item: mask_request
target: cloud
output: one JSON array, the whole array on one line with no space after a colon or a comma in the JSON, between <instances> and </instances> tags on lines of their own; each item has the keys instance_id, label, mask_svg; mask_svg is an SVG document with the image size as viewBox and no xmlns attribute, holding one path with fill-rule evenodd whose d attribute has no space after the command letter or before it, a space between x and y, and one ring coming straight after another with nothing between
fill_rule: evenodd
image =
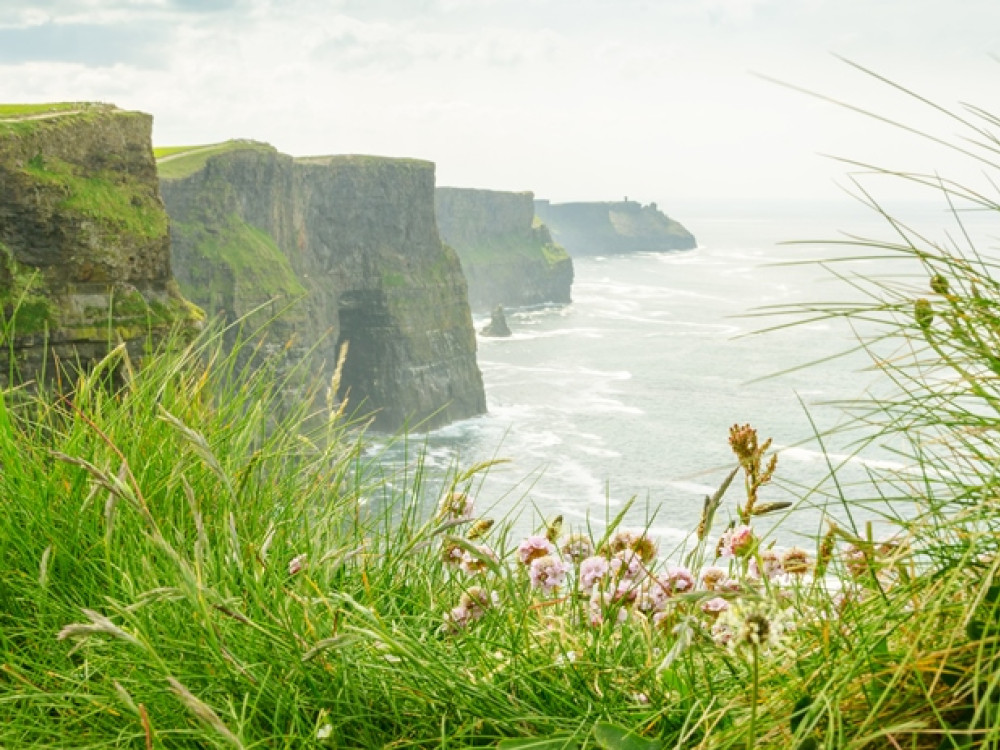
<instances>
[{"instance_id":1,"label":"cloud","mask_svg":"<svg viewBox=\"0 0 1000 750\"><path fill-rule=\"evenodd\" d=\"M88 24L67 24L45 23L20 29L0 28L0 64L13 64L42 61L53 62L76 62L99 67L125 64L146 68L162 67L164 50L170 33L161 27L135 24L108 26Z\"/></svg>"}]
</instances>

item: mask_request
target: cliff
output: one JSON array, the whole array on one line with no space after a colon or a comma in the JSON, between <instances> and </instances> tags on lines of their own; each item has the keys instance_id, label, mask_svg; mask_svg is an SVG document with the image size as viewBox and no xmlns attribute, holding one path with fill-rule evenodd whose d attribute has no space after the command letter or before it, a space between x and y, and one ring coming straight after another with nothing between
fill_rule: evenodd
<instances>
[{"instance_id":1,"label":"cliff","mask_svg":"<svg viewBox=\"0 0 1000 750\"><path fill-rule=\"evenodd\" d=\"M499 304L509 307L533 305L550 302L569 302L573 275L572 261L566 251L554 242L548 228L535 219L532 192L519 193L455 188L438 188L435 192L437 223L443 241L455 249L459 257L468 282L470 304L475 311L489 311Z\"/></svg>"},{"instance_id":2,"label":"cliff","mask_svg":"<svg viewBox=\"0 0 1000 750\"><path fill-rule=\"evenodd\" d=\"M434 166L429 162L361 156L340 156L293 159L262 143L234 142L166 154L160 161L161 188L170 218L174 260L182 290L214 312L237 318L264 304L253 325L291 305L268 329L268 337L295 362L311 348L321 376L331 376L341 342L349 343L339 395L354 409L375 414L375 427L390 431L409 423L431 427L485 412L485 399L481 375L475 360L476 341L459 260L439 239L434 216Z\"/></svg>"},{"instance_id":3,"label":"cliff","mask_svg":"<svg viewBox=\"0 0 1000 750\"><path fill-rule=\"evenodd\" d=\"M168 221L160 195L151 145L152 118L148 114L120 110L108 104L74 103L49 105L0 105L0 297L4 326L4 346L0 348L0 384L54 376L66 367L91 365L121 341L137 357L161 339L175 323L195 326L203 314L183 299L171 274Z\"/></svg>"},{"instance_id":4,"label":"cliff","mask_svg":"<svg viewBox=\"0 0 1000 750\"><path fill-rule=\"evenodd\" d=\"M554 238L573 255L613 254L640 251L665 251L695 248L695 237L679 223L659 211L655 203L644 206L634 201L553 204L546 200L537 200L535 204L535 213L550 229Z\"/></svg>"}]
</instances>

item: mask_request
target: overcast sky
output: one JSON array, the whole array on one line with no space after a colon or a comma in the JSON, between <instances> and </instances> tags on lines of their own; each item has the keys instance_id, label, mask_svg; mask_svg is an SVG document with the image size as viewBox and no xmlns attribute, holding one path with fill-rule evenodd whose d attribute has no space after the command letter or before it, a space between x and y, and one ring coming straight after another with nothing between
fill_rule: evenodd
<instances>
[{"instance_id":1,"label":"overcast sky","mask_svg":"<svg viewBox=\"0 0 1000 750\"><path fill-rule=\"evenodd\" d=\"M437 162L439 185L532 191L557 201L632 198L660 203L769 198L839 198L848 168L819 155L827 153L900 169L957 170L947 154L879 123L757 77L775 78L951 136L959 129L836 59L837 54L875 70L950 107L966 101L999 111L1000 0L323 0L3 0L0 4L0 102L99 100L153 113L156 145L208 143L238 137L263 140L290 154L361 153L419 157Z\"/></svg>"}]
</instances>

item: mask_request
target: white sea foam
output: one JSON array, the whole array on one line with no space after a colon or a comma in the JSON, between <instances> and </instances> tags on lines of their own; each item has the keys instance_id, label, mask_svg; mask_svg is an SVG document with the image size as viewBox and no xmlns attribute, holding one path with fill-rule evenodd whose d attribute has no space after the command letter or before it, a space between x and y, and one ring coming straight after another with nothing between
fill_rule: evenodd
<instances>
[{"instance_id":1,"label":"white sea foam","mask_svg":"<svg viewBox=\"0 0 1000 750\"><path fill-rule=\"evenodd\" d=\"M846 464L853 464L869 468L893 471L903 471L907 469L906 465L897 461L881 459L873 459L851 454L804 449L800 447L784 447L776 446L781 459L805 463L829 463L835 466Z\"/></svg>"},{"instance_id":2,"label":"white sea foam","mask_svg":"<svg viewBox=\"0 0 1000 750\"><path fill-rule=\"evenodd\" d=\"M718 488L708 485L685 481L670 481L666 483L670 487L689 493L701 495L711 495L715 493Z\"/></svg>"}]
</instances>

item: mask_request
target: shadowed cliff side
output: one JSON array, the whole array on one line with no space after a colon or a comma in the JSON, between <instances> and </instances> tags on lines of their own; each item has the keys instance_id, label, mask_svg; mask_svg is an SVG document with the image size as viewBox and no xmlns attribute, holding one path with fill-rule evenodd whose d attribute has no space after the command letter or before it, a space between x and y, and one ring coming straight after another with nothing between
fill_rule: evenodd
<instances>
[{"instance_id":1,"label":"shadowed cliff side","mask_svg":"<svg viewBox=\"0 0 1000 750\"><path fill-rule=\"evenodd\" d=\"M0 350L0 384L54 377L63 367L89 366L122 341L136 357L157 343L175 323L195 327L203 315L183 299L171 274L167 217L160 196L151 146L152 116L103 104L78 103L46 105L3 105L0 109L0 303L3 307L4 345Z\"/></svg>"},{"instance_id":2,"label":"shadowed cliff side","mask_svg":"<svg viewBox=\"0 0 1000 750\"><path fill-rule=\"evenodd\" d=\"M453 188L438 188L435 192L437 221L442 240L457 251L468 282L470 304L475 311L490 311L500 304L510 307L570 302L573 273L572 261L566 251L554 242L546 226L534 218L533 193Z\"/></svg>"},{"instance_id":3,"label":"shadowed cliff side","mask_svg":"<svg viewBox=\"0 0 1000 750\"><path fill-rule=\"evenodd\" d=\"M539 219L549 226L554 238L574 256L623 253L641 251L666 251L695 248L695 237L679 223L659 211L655 203L644 206L634 201L553 204L546 200L535 200L535 212Z\"/></svg>"},{"instance_id":4,"label":"shadowed cliff side","mask_svg":"<svg viewBox=\"0 0 1000 750\"><path fill-rule=\"evenodd\" d=\"M212 310L236 318L266 303L252 326L294 302L267 330L273 347L285 350L293 363L315 347L314 360L322 378L332 375L340 343L349 342L340 393L353 409L375 413L375 427L391 431L407 424L431 427L485 412L482 378L475 360L475 343L464 278L456 255L441 244L434 218L434 165L423 161L361 156L338 156L294 159L260 143L232 142L164 157L160 163L162 190L171 220L174 261L183 290Z\"/></svg>"}]
</instances>

